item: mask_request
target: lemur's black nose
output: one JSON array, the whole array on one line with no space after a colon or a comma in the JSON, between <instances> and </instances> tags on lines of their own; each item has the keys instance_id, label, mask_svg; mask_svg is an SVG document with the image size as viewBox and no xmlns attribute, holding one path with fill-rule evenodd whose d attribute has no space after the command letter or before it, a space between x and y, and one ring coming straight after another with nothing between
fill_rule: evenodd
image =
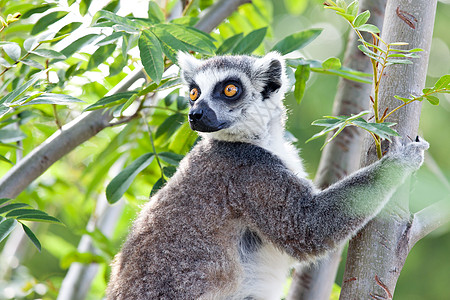
<instances>
[{"instance_id":1,"label":"lemur's black nose","mask_svg":"<svg viewBox=\"0 0 450 300\"><path fill-rule=\"evenodd\" d=\"M199 110L191 110L189 113L188 118L189 116L189 121L192 122L199 121L203 116L203 110L201 109L197 109Z\"/></svg>"}]
</instances>

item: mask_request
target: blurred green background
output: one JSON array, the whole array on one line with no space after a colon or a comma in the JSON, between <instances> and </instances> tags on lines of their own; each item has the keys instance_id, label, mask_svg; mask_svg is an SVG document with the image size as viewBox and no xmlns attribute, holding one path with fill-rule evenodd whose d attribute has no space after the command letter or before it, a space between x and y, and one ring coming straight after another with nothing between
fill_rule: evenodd
<instances>
[{"instance_id":1,"label":"blurred green background","mask_svg":"<svg viewBox=\"0 0 450 300\"><path fill-rule=\"evenodd\" d=\"M127 126L106 129L56 163L42 176L18 197L17 201L28 203L58 217L67 226L43 225L39 224L34 229L44 248L39 254L28 240L23 245L24 259L20 262L13 257L8 257L9 273L0 278L0 297L20 299L55 299L68 267L72 261L83 261L76 249L88 221L96 205L96 200L103 196L105 186L111 179L111 169L117 168L116 162L120 160L120 165L127 165L140 155L151 151L151 146L140 122L135 120ZM257 53L261 54L287 35L309 28L324 28L322 34L298 54L306 58L322 60L332 56L342 58L349 32L349 28L342 18L323 8L321 0L256 0L251 4L246 4L224 24L214 31L213 36L219 41L241 31L248 33L256 28L270 26L263 47L258 48ZM431 234L417 244L410 253L400 277L395 293L395 300L417 300L421 299L450 300L450 225L448 224ZM440 96L441 103L438 108L424 102L420 129L421 133L431 144L428 160L434 159L448 182L444 184L427 165L414 176L411 205L412 211L417 211L429 204L442 199L450 200L448 181L450 177L450 162L448 151L450 147L450 95ZM306 140L320 130L310 122L325 115L330 115L338 81L337 77L313 73L308 81L305 96L301 104L297 104L292 94L287 95L285 102L289 110L288 129L296 138L307 171L314 179L321 153L322 139L305 144ZM110 255L118 251L130 225L140 206L147 201L150 190L158 178L158 167L154 163L138 176L126 194L126 204L112 239L105 241L101 237L96 239L97 244L109 247L111 253L101 253L104 260L87 299L100 299L103 294L109 270L107 266ZM428 85L433 85L437 78L450 72L450 0L438 2L434 34L427 79ZM105 71L100 68L81 78L74 78L66 91L91 104L100 98L124 77L129 70L99 81ZM20 127L28 137L23 142L24 154L28 153L56 130L51 107L38 107ZM23 33L31 30L33 23L24 21L11 27L2 34L2 40L19 41L24 38ZM132 13L142 18L142 6L146 8L148 0L128 0L122 2L121 12ZM159 149L169 149L184 154L190 148L166 144L163 138L155 141ZM2 13L21 3L39 3L43 1L3 1ZM168 116L168 112L159 112L152 115L151 125L159 125ZM60 115L66 116L64 122L72 119L83 107L74 112L66 108L59 108ZM214 1L197 1L191 15L198 15L202 6L207 6ZM70 58L73 64L78 60L86 64L89 53ZM0 176L4 175L11 166L0 162ZM15 155L11 150L2 148L0 153L13 159ZM90 10L94 12L103 6L93 1ZM341 284L343 269L341 265L336 283ZM5 242L1 242L0 251L5 251ZM92 261L92 257L84 257L85 261Z\"/></svg>"}]
</instances>

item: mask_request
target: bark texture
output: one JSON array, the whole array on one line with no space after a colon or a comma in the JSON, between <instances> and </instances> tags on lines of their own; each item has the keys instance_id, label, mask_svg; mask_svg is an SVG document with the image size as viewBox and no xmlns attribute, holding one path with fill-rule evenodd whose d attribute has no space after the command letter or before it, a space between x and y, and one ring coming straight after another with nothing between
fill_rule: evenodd
<instances>
[{"instance_id":1,"label":"bark texture","mask_svg":"<svg viewBox=\"0 0 450 300\"><path fill-rule=\"evenodd\" d=\"M330 143L324 148L315 180L316 186L323 189L355 171L359 168L362 139L362 131L353 127L348 127ZM288 297L289 300L328 300L331 292L341 258L342 248L340 248L318 263L304 268L298 267L295 271ZM333 116L357 114L369 108L369 97L371 90L371 85L352 81L345 79L340 79L336 96L334 101ZM360 43L355 33L351 32L344 57L343 65L362 72L371 73L372 69L370 61L357 47ZM385 8L387 0L361 0L359 7L359 13L369 9L371 13L370 23L382 29Z\"/></svg>"},{"instance_id":2,"label":"bark texture","mask_svg":"<svg viewBox=\"0 0 450 300\"><path fill-rule=\"evenodd\" d=\"M411 230L413 222L408 204L408 198L409 188L407 183L399 189L385 209L351 240L347 260L340 299L392 299L397 280L411 247ZM387 42L409 42L408 48L421 48L426 51L420 53L420 59L415 59L413 65L396 65L388 67L382 79L380 90L380 110L381 114L388 106L390 110L402 103L392 96L397 95L408 97L410 93L419 95L424 87L437 1L433 0L388 0L387 5L382 37ZM398 123L396 129L401 135L404 141L415 138L419 124L421 103L413 103L398 111L390 117L388 121ZM374 160L376 156L371 140L367 138L364 145L362 166L369 164Z\"/></svg>"}]
</instances>

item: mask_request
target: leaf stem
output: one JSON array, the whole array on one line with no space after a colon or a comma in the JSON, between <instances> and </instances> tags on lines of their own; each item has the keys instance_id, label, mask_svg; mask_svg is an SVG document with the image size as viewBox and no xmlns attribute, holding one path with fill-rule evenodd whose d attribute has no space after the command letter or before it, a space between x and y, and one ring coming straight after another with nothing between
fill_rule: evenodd
<instances>
[{"instance_id":1,"label":"leaf stem","mask_svg":"<svg viewBox=\"0 0 450 300\"><path fill-rule=\"evenodd\" d=\"M30 51L28 52L12 65L10 67L6 67L0 74L0 76L1 76L9 70L14 66L25 59L30 55L32 51L36 50L38 47L42 45L42 43L38 43L38 45ZM1 33L1 29L0 31Z\"/></svg>"},{"instance_id":2,"label":"leaf stem","mask_svg":"<svg viewBox=\"0 0 450 300\"><path fill-rule=\"evenodd\" d=\"M165 179L164 175L163 168L160 161L159 156L157 153L156 148L154 144L153 136L152 131L148 122L147 119L146 113L143 111L141 111L141 113L143 117L143 119L147 128L148 133L149 135L150 141L152 148L153 154L154 154L158 165L161 173L161 178Z\"/></svg>"}]
</instances>

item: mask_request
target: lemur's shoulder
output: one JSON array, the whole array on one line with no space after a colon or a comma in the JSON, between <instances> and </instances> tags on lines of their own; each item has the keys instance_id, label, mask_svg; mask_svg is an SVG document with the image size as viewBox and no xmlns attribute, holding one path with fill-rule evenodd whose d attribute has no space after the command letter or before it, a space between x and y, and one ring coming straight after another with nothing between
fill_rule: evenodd
<instances>
[{"instance_id":1,"label":"lemur's shoulder","mask_svg":"<svg viewBox=\"0 0 450 300\"><path fill-rule=\"evenodd\" d=\"M242 142L221 141L213 139L204 139L197 144L180 164L180 169L191 170L199 168L204 170L207 165L220 174L220 168L235 168L237 167L241 169L246 167L255 168L267 168L271 170L279 169L283 169L287 170L287 168L279 157L267 150L259 146L250 143Z\"/></svg>"}]
</instances>

